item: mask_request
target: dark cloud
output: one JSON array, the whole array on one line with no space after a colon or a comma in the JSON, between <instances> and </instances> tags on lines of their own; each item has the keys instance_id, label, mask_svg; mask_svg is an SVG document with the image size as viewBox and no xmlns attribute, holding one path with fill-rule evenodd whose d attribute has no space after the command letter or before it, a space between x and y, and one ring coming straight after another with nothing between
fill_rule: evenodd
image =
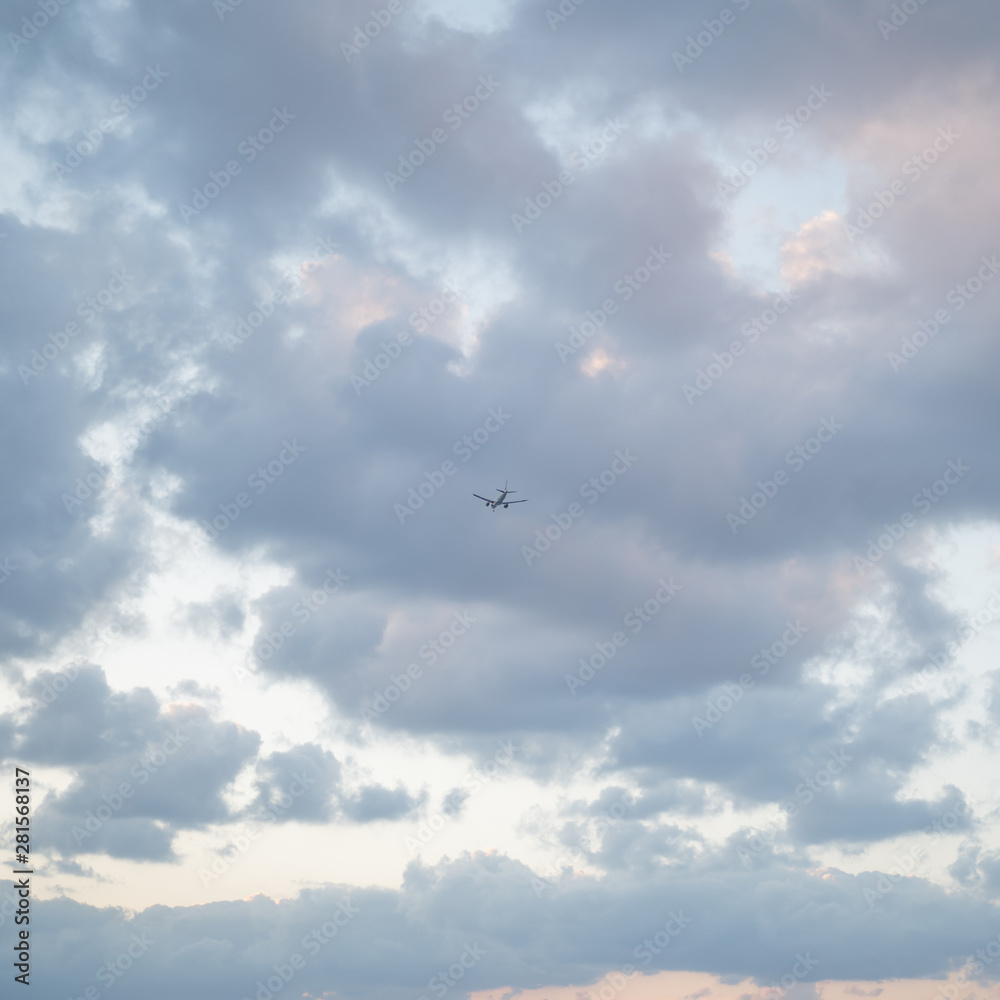
<instances>
[{"instance_id":1,"label":"dark cloud","mask_svg":"<svg viewBox=\"0 0 1000 1000\"><path fill-rule=\"evenodd\" d=\"M447 816L460 816L470 793L466 789L458 788L454 788L448 792L443 801L442 808L443 813Z\"/></svg>"},{"instance_id":2,"label":"dark cloud","mask_svg":"<svg viewBox=\"0 0 1000 1000\"><path fill-rule=\"evenodd\" d=\"M332 808L340 789L341 766L333 754L314 744L303 744L288 752L275 752L258 763L258 795L251 812L262 811L281 818L303 821L322 822L332 819Z\"/></svg>"},{"instance_id":3,"label":"dark cloud","mask_svg":"<svg viewBox=\"0 0 1000 1000\"><path fill-rule=\"evenodd\" d=\"M319 823L337 820L359 823L399 819L424 804L426 793L413 797L401 785L393 791L377 784L363 784L351 792L342 787L342 765L333 754L310 742L258 758L260 736L235 723L216 720L201 704L177 703L162 708L150 691L141 689L127 693L112 692L100 667L68 668L73 679L59 692L53 685L56 677L67 675L42 672L29 687L40 703L17 735L18 759L26 764L60 764L74 767L74 781L62 791L48 793L38 808L38 846L56 848L64 857L81 853L105 853L111 856L148 860L174 860L173 839L179 831L248 818ZM257 795L248 807L233 810L223 796L248 764L254 767ZM55 692L56 699L44 705L47 692Z\"/></svg>"},{"instance_id":4,"label":"dark cloud","mask_svg":"<svg viewBox=\"0 0 1000 1000\"><path fill-rule=\"evenodd\" d=\"M194 998L214 996L226 982L246 991L297 953L307 960L296 978L296 988L316 993L332 989L348 997L410 995L471 947L478 955L465 974L463 989L531 988L554 982L587 986L609 969L631 963L643 973L696 967L725 976L751 977L765 985L786 973L796 953L809 953L817 963L804 979L895 978L901 975L942 976L952 961L990 938L997 916L990 904L966 895L951 895L920 879L904 879L871 910L862 893L876 875L833 872L822 878L774 865L757 871L727 872L708 861L687 872L661 873L641 880L566 878L535 893L531 871L495 855L461 859L431 868L412 863L400 891L331 886L276 903L265 897L193 907L153 907L133 916L59 900L39 904L39 941L55 959L39 969L39 981L48 993L81 991L93 976L92 955L113 960L135 934L153 943L120 984L124 996L167 997L179 990ZM665 927L672 940L657 952L650 945ZM379 961L390 947L394 961Z\"/></svg>"},{"instance_id":5,"label":"dark cloud","mask_svg":"<svg viewBox=\"0 0 1000 1000\"><path fill-rule=\"evenodd\" d=\"M413 798L402 786L392 790L380 785L373 785L362 788L358 793L343 802L344 815L349 819L361 823L383 820L393 820L402 818L411 812L424 801L424 797Z\"/></svg>"},{"instance_id":6,"label":"dark cloud","mask_svg":"<svg viewBox=\"0 0 1000 1000\"><path fill-rule=\"evenodd\" d=\"M21 729L18 751L28 760L40 763L71 765L100 763L130 754L136 755L147 745L151 736L162 732L163 726L156 697L146 688L126 693L112 692L102 668L89 664L67 665L61 671L42 671L30 683L28 693L35 707Z\"/></svg>"},{"instance_id":7,"label":"dark cloud","mask_svg":"<svg viewBox=\"0 0 1000 1000\"><path fill-rule=\"evenodd\" d=\"M0 754L71 775L38 806L39 842L71 876L77 852L172 862L177 833L264 815L312 824L393 822L423 810L431 794L363 777L370 737L421 741L480 760L512 733L522 747L509 772L544 785L596 777L601 791L557 809L543 834L609 874L605 882L565 878L540 902L517 861L411 867L401 892L321 889L287 900L152 909L133 919L59 899L45 903L54 926L90 937L51 972L67 992L86 989L95 957L119 955L135 926L158 941L120 988L151 996L248 990L346 896L365 900L351 949L324 952L298 982L356 997L410 995L479 933L489 950L462 988L590 983L658 925L664 898L697 916L663 966L728 975L780 976L797 949L816 949L819 978L935 976L987 934L998 868L964 784L929 787L919 777L957 746L949 714L977 696L951 670L962 625L940 596L945 574L924 556L947 529L997 521L995 271L995 50L1000 22L988 0L920 7L887 32L885 2L749 4L725 27L696 2L587 4L554 26L541 0L507 4L495 30L461 30L408 4L349 59L342 47L372 15L369 1L275 5L152 2L114 8L77 0L13 48L1 77L3 134L0 442L9 484L0 494L0 654L21 706L0 718ZM244 575L202 596L178 595L172 628L236 647L256 621L251 657L259 681L312 684L361 764L292 733L271 752L195 677L171 683L175 696L210 702L161 705L139 663L134 687L113 691L100 668L61 655L62 642L88 649L106 621L139 638L148 623L119 609L172 559L198 568L208 549L182 536L197 524ZM964 844L950 871L956 890L905 879L873 909L863 902L867 875L816 876L814 850L834 844L851 850L924 829L961 807ZM797 806L763 849L742 829L712 855L696 823L725 809ZM717 185L774 135L782 145L728 202ZM900 176L908 186L855 243L844 228ZM508 480L530 504L490 513L471 498ZM829 95L787 139L777 124L819 88ZM445 115L487 79L489 95L453 129ZM242 571L268 560L288 582L262 591ZM432 141L411 175L390 189L385 173ZM973 748L992 747L992 731L973 718L959 728ZM944 693L913 685L932 657L942 666ZM249 773L250 802L231 809L225 793ZM4 21L15 32L42 8L21 3ZM463 791L444 797L446 815L463 813ZM459 302L438 300L448 280L459 285ZM788 311L767 320L780 285Z\"/></svg>"},{"instance_id":8,"label":"dark cloud","mask_svg":"<svg viewBox=\"0 0 1000 1000\"><path fill-rule=\"evenodd\" d=\"M365 823L402 818L423 804L427 795L412 796L400 785L394 791L378 784L363 784L351 791L344 787L342 765L333 754L312 743L296 745L291 751L274 753L258 762L257 799L249 811L253 816L263 813L278 821L327 822L335 819L355 823Z\"/></svg>"},{"instance_id":9,"label":"dark cloud","mask_svg":"<svg viewBox=\"0 0 1000 1000\"><path fill-rule=\"evenodd\" d=\"M97 693L89 712L77 713L78 727L69 729L56 713L59 705L71 701L69 692L28 720L27 737L18 752L25 762L37 761L35 742L49 753L41 760L74 764L75 778L66 790L50 793L37 809L39 846L56 848L65 856L81 853L105 853L113 857L165 860L174 859L172 842L179 829L202 827L234 818L222 795L246 763L252 761L260 744L259 736L231 722L215 722L203 708L194 704L170 706L163 712L150 692L139 691L130 697L110 694L100 668L85 668L74 683ZM57 735L63 726L71 737L62 741ZM120 710L113 714L107 711L108 702ZM73 757L78 742L83 752Z\"/></svg>"}]
</instances>

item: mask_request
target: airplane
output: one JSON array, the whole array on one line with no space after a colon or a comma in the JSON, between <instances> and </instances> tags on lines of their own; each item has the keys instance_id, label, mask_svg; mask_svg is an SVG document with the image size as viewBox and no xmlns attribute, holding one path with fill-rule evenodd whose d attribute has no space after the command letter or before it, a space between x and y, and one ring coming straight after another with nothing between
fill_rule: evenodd
<instances>
[{"instance_id":1,"label":"airplane","mask_svg":"<svg viewBox=\"0 0 1000 1000\"><path fill-rule=\"evenodd\" d=\"M518 491L509 490L506 481L503 489L497 488L499 495L494 501L475 494L473 496L481 500L485 501L486 505L494 510L501 505L506 508L513 503L529 502L525 499L511 501L507 500L507 496Z\"/></svg>"}]
</instances>

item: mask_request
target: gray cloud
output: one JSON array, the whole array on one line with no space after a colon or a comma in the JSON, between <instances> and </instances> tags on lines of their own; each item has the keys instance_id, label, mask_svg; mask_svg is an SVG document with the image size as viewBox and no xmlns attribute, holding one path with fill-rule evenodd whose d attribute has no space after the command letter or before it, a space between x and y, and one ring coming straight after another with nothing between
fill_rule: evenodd
<instances>
[{"instance_id":1,"label":"gray cloud","mask_svg":"<svg viewBox=\"0 0 1000 1000\"><path fill-rule=\"evenodd\" d=\"M173 859L172 840L179 830L232 819L221 794L256 753L260 737L231 722L217 723L198 705L175 705L162 712L150 691L138 691L129 696L111 694L100 668L83 668L70 691L31 717L18 752L21 760L73 763L75 780L62 792L50 792L37 809L39 846L55 848L65 856L81 853L106 853L114 857L165 860ZM75 726L67 725L65 706L73 705Z\"/></svg>"},{"instance_id":2,"label":"gray cloud","mask_svg":"<svg viewBox=\"0 0 1000 1000\"><path fill-rule=\"evenodd\" d=\"M47 964L40 974L47 991L81 989L93 974L91 955L114 957L135 933L155 943L121 985L124 996L166 997L181 988L194 998L212 996L227 982L245 991L296 953L308 958L295 983L312 993L332 988L350 997L411 994L471 944L486 953L468 972L462 989L530 988L554 981L584 985L629 962L642 972L697 967L727 976L750 976L763 984L783 975L796 952L811 954L818 962L808 977L882 979L901 975L941 976L951 961L991 937L996 915L989 904L968 896L954 897L920 879L903 880L872 911L864 902L863 890L876 876L835 873L826 880L778 866L730 874L708 862L685 873L660 874L642 881L568 878L535 894L530 870L500 857L480 855L428 868L413 862L400 891L338 887L304 891L277 904L265 897L193 907L154 907L133 917L59 900L41 904L40 941L51 942L60 960ZM684 918L667 946L655 952L649 945L674 915ZM86 949L64 950L71 931L86 943ZM196 943L191 964L176 961ZM393 962L384 962L386 941L392 941ZM304 943L319 929L315 949Z\"/></svg>"},{"instance_id":3,"label":"gray cloud","mask_svg":"<svg viewBox=\"0 0 1000 1000\"><path fill-rule=\"evenodd\" d=\"M553 29L542 0L507 4L495 30L457 30L442 16L408 7L349 61L341 47L370 16L371 3L266 5L153 2L113 8L78 0L9 52L3 88L1 440L10 487L0 493L0 646L5 677L28 705L0 719L2 756L70 770L71 782L38 808L40 846L62 852L172 862L176 833L273 811L285 823L393 822L423 809L429 794L349 776L331 751L295 735L261 758L259 735L196 704L164 707L143 685L113 691L100 668L78 661L69 687L57 692L56 644L107 619L171 557L180 558L182 522L212 526L217 552L285 567L289 582L252 598L232 587L178 607L173 626L234 646L254 615L253 658L260 679L311 683L362 760L373 733L476 756L511 733L525 746L511 772L552 787L590 766L604 791L568 807L544 833L572 847L617 800L627 812L582 851L609 881L571 880L539 904L519 863L411 867L401 892L321 889L293 899L152 910L134 919L158 941L120 988L150 995L249 990L344 893L369 907L343 933L366 943L335 961L326 950L299 982L363 997L417 990L478 931L490 952L463 983L471 988L590 983L662 919L656 899L672 898L698 916L663 962L724 975L780 976L797 948L815 948L823 978L935 976L987 934L997 865L978 813L963 822L954 893L913 878L868 911L861 875L812 876L814 847L867 845L920 830L974 795L964 784L910 791L925 767L956 749L947 714L971 694L949 671L961 623L939 596L943 573L922 558L936 532L997 521L996 288L975 272L996 253L996 9L985 1L922 7L886 34L887 3L749 5L706 46L696 40L714 14L693 2L586 4ZM95 956L119 954L134 924L64 899L45 903L55 927L87 926L87 947L53 966L67 992L86 988ZM721 808L797 803L780 846L740 862L741 832L712 855L695 826ZM774 134L782 148L727 202L717 184ZM844 228L899 176L908 186L854 245ZM884 696L944 653L946 692ZM438 127L448 136L392 191L384 175ZM833 95L786 141L776 124L820 85ZM470 497L508 480L531 504L490 513ZM499 85L453 130L444 115L484 77ZM903 170L942 130L958 136L915 180ZM222 793L250 767L253 801L233 814ZM937 333L893 371L892 357L943 309ZM462 291L433 323L414 321L450 280ZM965 720L960 731L974 749L993 746L983 721ZM852 757L829 785L810 786L837 752ZM670 602L641 617L664 579L682 585ZM4 16L12 33L41 8L27 4ZM569 357L556 350L588 322L594 330ZM285 810L283 795L305 773L314 783ZM780 285L791 304L778 321L765 320ZM482 441L474 436L497 408L510 416ZM634 288L653 249L672 256ZM175 691L196 700L210 695L189 677ZM383 359L362 390L350 380ZM621 134L595 145L609 118ZM90 812L99 829L73 837ZM403 942L387 963L382 941Z\"/></svg>"}]
</instances>

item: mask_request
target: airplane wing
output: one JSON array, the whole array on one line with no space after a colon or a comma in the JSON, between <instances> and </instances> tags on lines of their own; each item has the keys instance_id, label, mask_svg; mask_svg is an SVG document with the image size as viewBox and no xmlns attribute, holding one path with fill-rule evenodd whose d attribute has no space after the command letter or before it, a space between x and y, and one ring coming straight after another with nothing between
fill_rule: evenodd
<instances>
[{"instance_id":1,"label":"airplane wing","mask_svg":"<svg viewBox=\"0 0 1000 1000\"><path fill-rule=\"evenodd\" d=\"M479 499L489 503L493 503L494 501L495 500L487 498L477 495L478 494L474 494L472 495L478 499Z\"/></svg>"},{"instance_id":2,"label":"airplane wing","mask_svg":"<svg viewBox=\"0 0 1000 1000\"><path fill-rule=\"evenodd\" d=\"M508 504L520 503L524 502L528 502L528 500L526 499L520 499L522 500L510 501L504 501L505 505Z\"/></svg>"}]
</instances>

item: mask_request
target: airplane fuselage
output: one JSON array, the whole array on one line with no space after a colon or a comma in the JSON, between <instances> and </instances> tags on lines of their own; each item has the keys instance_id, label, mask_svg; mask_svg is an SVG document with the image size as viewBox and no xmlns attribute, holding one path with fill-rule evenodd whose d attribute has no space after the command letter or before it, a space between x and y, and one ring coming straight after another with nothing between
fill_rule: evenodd
<instances>
[{"instance_id":1,"label":"airplane fuselage","mask_svg":"<svg viewBox=\"0 0 1000 1000\"><path fill-rule=\"evenodd\" d=\"M472 494L475 498L485 502L486 506L494 510L501 506L506 508L511 504L527 502L526 500L510 500L509 496L517 491L510 490L505 482L505 486L503 489L497 488L498 495L496 499L492 500L478 494Z\"/></svg>"}]
</instances>

